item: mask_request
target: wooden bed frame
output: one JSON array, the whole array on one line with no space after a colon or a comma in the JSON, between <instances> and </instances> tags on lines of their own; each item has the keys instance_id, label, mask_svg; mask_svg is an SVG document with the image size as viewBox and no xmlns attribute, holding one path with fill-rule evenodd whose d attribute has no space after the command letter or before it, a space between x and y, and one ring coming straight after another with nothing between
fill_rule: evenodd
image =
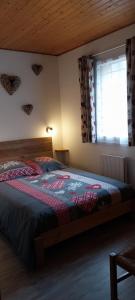
<instances>
[{"instance_id":1,"label":"wooden bed frame","mask_svg":"<svg viewBox=\"0 0 135 300\"><path fill-rule=\"evenodd\" d=\"M44 249L55 244L67 239L80 233L111 220L120 216L128 213L133 211L133 200L123 202L114 204L115 205L110 206L83 218L74 221L70 223L59 227L42 234L34 240L36 255L37 263L37 267L42 267L44 264ZM47 137L43 138L36 138L12 141L0 142L0 161L10 160L15 159L31 158L37 156L53 156L52 141L52 137Z\"/></svg>"},{"instance_id":2,"label":"wooden bed frame","mask_svg":"<svg viewBox=\"0 0 135 300\"><path fill-rule=\"evenodd\" d=\"M0 142L0 161L10 160L27 158L29 159L38 156L43 156L41 155L48 156L53 156L52 138L50 137L47 137L43 138L37 138L25 139L9 141Z\"/></svg>"}]
</instances>

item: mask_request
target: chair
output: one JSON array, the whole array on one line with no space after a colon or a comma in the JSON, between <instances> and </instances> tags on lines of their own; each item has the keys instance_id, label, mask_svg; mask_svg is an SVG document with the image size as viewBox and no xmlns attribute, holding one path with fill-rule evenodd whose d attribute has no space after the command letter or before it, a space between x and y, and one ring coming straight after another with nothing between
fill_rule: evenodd
<instances>
[{"instance_id":1,"label":"chair","mask_svg":"<svg viewBox=\"0 0 135 300\"><path fill-rule=\"evenodd\" d=\"M125 251L121 252L117 254L115 253L111 253L110 256L110 280L111 296L111 300L118 300L118 293L117 284L122 281L126 279L130 276L135 275L135 247L132 247ZM118 278L117 273L117 266L119 266L125 270L126 270L126 272L120 276Z\"/></svg>"}]
</instances>

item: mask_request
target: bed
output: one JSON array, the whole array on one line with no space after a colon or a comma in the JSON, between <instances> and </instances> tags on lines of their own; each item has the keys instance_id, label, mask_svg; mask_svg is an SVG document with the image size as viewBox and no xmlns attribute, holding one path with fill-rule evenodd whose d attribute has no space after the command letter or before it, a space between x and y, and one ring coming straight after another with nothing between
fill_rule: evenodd
<instances>
[{"instance_id":1,"label":"bed","mask_svg":"<svg viewBox=\"0 0 135 300\"><path fill-rule=\"evenodd\" d=\"M130 186L121 182L105 177L100 176L92 173L65 167L61 169L57 169L38 175L28 176L2 182L0 182L0 229L4 236L8 239L18 255L24 263L30 267L36 266L40 267L44 265L44 249L98 225L113 219L121 215L131 212L134 202L134 193ZM43 156L52 157L52 142L51 138L37 138L35 139L21 140L5 142L0 142L0 160L33 158L37 156Z\"/></svg>"}]
</instances>

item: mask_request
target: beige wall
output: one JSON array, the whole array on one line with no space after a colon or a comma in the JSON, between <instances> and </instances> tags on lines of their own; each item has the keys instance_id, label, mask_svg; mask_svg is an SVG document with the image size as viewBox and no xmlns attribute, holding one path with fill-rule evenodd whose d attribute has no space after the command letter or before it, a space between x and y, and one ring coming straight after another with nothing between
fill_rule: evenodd
<instances>
[{"instance_id":1,"label":"beige wall","mask_svg":"<svg viewBox=\"0 0 135 300\"><path fill-rule=\"evenodd\" d=\"M95 54L106 50L112 48L125 44L125 40L129 37L135 35L135 24L126 28L109 35L70 52L59 57L59 68L60 90L61 103L63 134L63 146L70 149L70 160L72 165L78 167L90 170L94 172L101 173L101 162L100 157L101 153L105 153L109 154L118 155L123 154L129 157L129 177L130 181L135 185L135 147L130 147L115 145L110 145L88 144L90 143L83 144L81 140L81 129L80 106L80 92L78 78L78 58L83 55L90 54Z\"/></svg>"},{"instance_id":2,"label":"beige wall","mask_svg":"<svg viewBox=\"0 0 135 300\"><path fill-rule=\"evenodd\" d=\"M58 76L58 60L56 57L43 55L24 53L19 52L9 51L0 50L0 74L5 73L12 75L16 75L20 76L22 82L18 90L11 96L7 93L0 84L0 141L7 140L45 136L45 129L46 125L51 125L56 129L56 134L53 139L54 144L54 148L61 146L61 128L60 105L59 87ZM21 106L27 103L32 103L34 106L32 113L29 117L21 110ZM40 75L36 76L31 69L31 66L33 63L42 64L44 68Z\"/></svg>"}]
</instances>

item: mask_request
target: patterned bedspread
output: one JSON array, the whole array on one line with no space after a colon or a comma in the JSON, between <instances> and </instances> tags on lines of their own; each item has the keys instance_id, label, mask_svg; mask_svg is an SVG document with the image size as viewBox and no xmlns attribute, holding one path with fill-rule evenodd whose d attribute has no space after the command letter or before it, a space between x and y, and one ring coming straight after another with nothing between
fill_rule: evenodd
<instances>
[{"instance_id":1,"label":"patterned bedspread","mask_svg":"<svg viewBox=\"0 0 135 300\"><path fill-rule=\"evenodd\" d=\"M113 204L119 201L124 201L133 198L133 192L130 186L118 181L103 177L90 173L68 168L47 173L42 175L25 177L23 178L0 183L0 228L4 235L9 239L17 253L24 262L28 264L33 264L34 260L33 239L41 233L52 229L92 213L96 210L102 209L102 207Z\"/></svg>"}]
</instances>

